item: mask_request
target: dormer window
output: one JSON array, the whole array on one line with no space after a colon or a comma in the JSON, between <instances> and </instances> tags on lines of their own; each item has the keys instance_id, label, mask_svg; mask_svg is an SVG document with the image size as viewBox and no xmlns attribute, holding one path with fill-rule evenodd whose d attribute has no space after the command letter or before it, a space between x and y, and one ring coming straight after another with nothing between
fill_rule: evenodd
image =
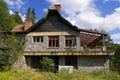
<instances>
[{"instance_id":1,"label":"dormer window","mask_svg":"<svg viewBox=\"0 0 120 80\"><path fill-rule=\"evenodd\" d=\"M43 42L43 36L34 36L33 38L33 42Z\"/></svg>"}]
</instances>

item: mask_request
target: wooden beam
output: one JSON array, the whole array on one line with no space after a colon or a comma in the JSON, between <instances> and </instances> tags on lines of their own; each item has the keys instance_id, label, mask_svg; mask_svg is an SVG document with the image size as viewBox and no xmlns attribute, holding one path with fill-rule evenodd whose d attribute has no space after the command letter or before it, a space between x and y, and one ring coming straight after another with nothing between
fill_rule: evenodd
<instances>
[{"instance_id":1,"label":"wooden beam","mask_svg":"<svg viewBox=\"0 0 120 80\"><path fill-rule=\"evenodd\" d=\"M76 34L72 33L72 34L68 32L30 32L32 33L28 33L27 36L53 36L66 35L77 35L77 32Z\"/></svg>"},{"instance_id":2,"label":"wooden beam","mask_svg":"<svg viewBox=\"0 0 120 80\"><path fill-rule=\"evenodd\" d=\"M38 56L62 56L75 55L77 56L82 55L108 55L108 54L101 51L96 51L82 52L77 51L75 52L26 52L25 51L24 56L35 56L33 55ZM111 53L111 55L112 55L112 54Z\"/></svg>"}]
</instances>

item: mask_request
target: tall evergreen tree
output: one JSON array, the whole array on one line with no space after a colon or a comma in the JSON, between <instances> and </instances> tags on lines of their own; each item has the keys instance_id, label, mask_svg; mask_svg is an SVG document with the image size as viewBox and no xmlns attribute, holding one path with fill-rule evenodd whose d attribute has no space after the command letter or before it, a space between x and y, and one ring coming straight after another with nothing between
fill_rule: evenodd
<instances>
[{"instance_id":1,"label":"tall evergreen tree","mask_svg":"<svg viewBox=\"0 0 120 80\"><path fill-rule=\"evenodd\" d=\"M30 20L30 13L31 9L29 7L26 14L26 20Z\"/></svg>"},{"instance_id":2,"label":"tall evergreen tree","mask_svg":"<svg viewBox=\"0 0 120 80\"><path fill-rule=\"evenodd\" d=\"M34 8L33 8L31 13L32 15L32 21L34 24L36 20L36 16Z\"/></svg>"},{"instance_id":3,"label":"tall evergreen tree","mask_svg":"<svg viewBox=\"0 0 120 80\"><path fill-rule=\"evenodd\" d=\"M12 28L16 25L15 21L11 15L10 14L7 7L6 3L2 0L0 0L0 32L7 32L11 31Z\"/></svg>"},{"instance_id":4,"label":"tall evergreen tree","mask_svg":"<svg viewBox=\"0 0 120 80\"><path fill-rule=\"evenodd\" d=\"M34 25L36 18L36 16L34 8L31 10L31 8L28 8L26 15L26 21L31 21Z\"/></svg>"},{"instance_id":5,"label":"tall evergreen tree","mask_svg":"<svg viewBox=\"0 0 120 80\"><path fill-rule=\"evenodd\" d=\"M23 22L18 12L16 11L13 15L13 17L16 23L18 24L22 24Z\"/></svg>"}]
</instances>

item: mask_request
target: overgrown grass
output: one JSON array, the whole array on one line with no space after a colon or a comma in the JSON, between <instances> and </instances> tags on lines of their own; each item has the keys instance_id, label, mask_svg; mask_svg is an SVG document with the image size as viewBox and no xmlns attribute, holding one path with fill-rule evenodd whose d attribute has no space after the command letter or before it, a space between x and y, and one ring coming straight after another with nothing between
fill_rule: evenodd
<instances>
[{"instance_id":1,"label":"overgrown grass","mask_svg":"<svg viewBox=\"0 0 120 80\"><path fill-rule=\"evenodd\" d=\"M86 72L80 72L76 71L76 70L71 73L67 71L64 70L58 73L46 72L33 72L33 71L29 69L25 70L17 69L12 70L4 72L0 72L0 80L120 80L120 74L119 74L116 72L110 71L109 73L102 71Z\"/></svg>"}]
</instances>

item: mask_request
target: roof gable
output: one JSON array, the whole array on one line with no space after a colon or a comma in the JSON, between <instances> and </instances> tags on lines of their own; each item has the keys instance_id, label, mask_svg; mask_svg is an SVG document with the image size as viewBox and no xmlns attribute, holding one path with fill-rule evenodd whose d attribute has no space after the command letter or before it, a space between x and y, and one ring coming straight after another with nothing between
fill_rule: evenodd
<instances>
[{"instance_id":1,"label":"roof gable","mask_svg":"<svg viewBox=\"0 0 120 80\"><path fill-rule=\"evenodd\" d=\"M39 21L29 28L30 28L25 31L25 32L31 32L31 31L34 31L35 29L38 30L39 27L42 27L42 25L46 24L46 25L48 25L49 27L47 27L47 30L48 28L52 28L50 26L53 25L54 27L56 27L56 25L59 25L59 26L57 26L57 29L62 29L62 28L65 29L65 26L67 28L69 27L69 29L73 30L73 31L78 31L79 32L79 29L76 26L74 26L70 22L63 18L59 13L57 10L51 10L51 9L48 9L48 11L47 14L41 19ZM55 22L51 21L54 20ZM48 31L50 31L50 29ZM42 31L41 29L40 31ZM63 26L64 25L64 27ZM62 27L60 28L60 27ZM56 18L56 19L55 18ZM58 23L58 24L57 24ZM55 24L56 24L56 25ZM45 28L45 27L44 27Z\"/></svg>"}]
</instances>

